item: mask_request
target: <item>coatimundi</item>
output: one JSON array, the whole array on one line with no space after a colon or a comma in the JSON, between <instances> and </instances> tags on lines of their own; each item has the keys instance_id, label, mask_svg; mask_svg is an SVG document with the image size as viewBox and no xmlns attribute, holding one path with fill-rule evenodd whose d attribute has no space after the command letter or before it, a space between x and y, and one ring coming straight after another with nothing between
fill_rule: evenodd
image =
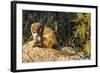
<instances>
[{"instance_id":1,"label":"coatimundi","mask_svg":"<svg viewBox=\"0 0 100 73\"><path fill-rule=\"evenodd\" d=\"M31 31L33 38L33 45L34 47L38 46L36 47L50 48L55 48L56 47L58 42L57 41L57 36L54 30L53 31L50 27L44 26L43 28L43 25L39 23L33 23L31 26Z\"/></svg>"}]
</instances>

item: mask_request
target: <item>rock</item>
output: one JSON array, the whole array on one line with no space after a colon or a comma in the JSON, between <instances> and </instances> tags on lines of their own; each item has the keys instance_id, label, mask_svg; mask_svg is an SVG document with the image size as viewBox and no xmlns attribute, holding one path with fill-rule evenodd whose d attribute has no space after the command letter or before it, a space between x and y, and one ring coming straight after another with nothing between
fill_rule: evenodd
<instances>
[{"instance_id":1,"label":"rock","mask_svg":"<svg viewBox=\"0 0 100 73\"><path fill-rule=\"evenodd\" d=\"M84 53L82 52L76 53L76 52L73 48L69 47L63 47L59 49L47 48L36 47L32 47L32 43L33 45L32 41L29 41L29 42L23 45L23 47L22 54L23 52L22 61L24 63L37 62L41 62L56 61L66 61L75 60L79 60L86 59L84 57Z\"/></svg>"},{"instance_id":2,"label":"rock","mask_svg":"<svg viewBox=\"0 0 100 73\"><path fill-rule=\"evenodd\" d=\"M24 63L31 62L38 62L51 61L62 61L69 60L68 55L61 51L51 48L42 48L36 47L32 47L32 41L28 42L27 44L23 45L23 61Z\"/></svg>"},{"instance_id":3,"label":"rock","mask_svg":"<svg viewBox=\"0 0 100 73\"><path fill-rule=\"evenodd\" d=\"M82 58L84 59L85 57L84 52L78 52L78 55Z\"/></svg>"},{"instance_id":4,"label":"rock","mask_svg":"<svg viewBox=\"0 0 100 73\"><path fill-rule=\"evenodd\" d=\"M76 51L71 47L62 47L61 50L62 51L70 55L72 55L76 54Z\"/></svg>"},{"instance_id":5,"label":"rock","mask_svg":"<svg viewBox=\"0 0 100 73\"><path fill-rule=\"evenodd\" d=\"M81 60L82 58L77 54L75 55L73 55L69 56L69 60Z\"/></svg>"}]
</instances>

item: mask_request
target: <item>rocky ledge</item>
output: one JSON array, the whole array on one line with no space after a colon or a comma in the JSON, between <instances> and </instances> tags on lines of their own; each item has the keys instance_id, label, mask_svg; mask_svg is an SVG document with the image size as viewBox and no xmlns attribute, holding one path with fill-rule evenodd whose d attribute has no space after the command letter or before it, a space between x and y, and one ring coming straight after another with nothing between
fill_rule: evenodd
<instances>
[{"instance_id":1,"label":"rocky ledge","mask_svg":"<svg viewBox=\"0 0 100 73\"><path fill-rule=\"evenodd\" d=\"M23 45L23 52L22 50L23 56L22 57L23 63L36 62L41 62L56 61L63 61L76 60L80 60L84 59L84 53L77 53L72 49L74 48L68 47L64 47L60 49L46 48L32 47L32 41L29 42Z\"/></svg>"}]
</instances>

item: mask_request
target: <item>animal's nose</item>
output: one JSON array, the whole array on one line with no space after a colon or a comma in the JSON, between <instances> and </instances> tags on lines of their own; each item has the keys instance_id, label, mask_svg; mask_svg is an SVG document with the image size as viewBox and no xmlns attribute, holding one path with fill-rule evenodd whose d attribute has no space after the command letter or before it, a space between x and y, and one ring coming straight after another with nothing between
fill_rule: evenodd
<instances>
[{"instance_id":1,"label":"animal's nose","mask_svg":"<svg viewBox=\"0 0 100 73\"><path fill-rule=\"evenodd\" d=\"M34 33L36 33L36 31L31 31Z\"/></svg>"}]
</instances>

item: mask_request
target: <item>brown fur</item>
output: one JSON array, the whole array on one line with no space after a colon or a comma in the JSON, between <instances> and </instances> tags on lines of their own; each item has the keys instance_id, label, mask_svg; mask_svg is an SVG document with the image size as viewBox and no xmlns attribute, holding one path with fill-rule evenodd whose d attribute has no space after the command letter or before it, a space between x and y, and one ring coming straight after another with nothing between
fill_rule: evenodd
<instances>
[{"instance_id":1,"label":"brown fur","mask_svg":"<svg viewBox=\"0 0 100 73\"><path fill-rule=\"evenodd\" d=\"M44 29L44 31L38 34L42 34L41 39L41 43L42 47L47 48L55 48L56 47L58 42L57 41L57 35L55 34L55 30L54 32L50 27L45 26ZM32 30L42 29L39 27L43 26L39 23L33 23L31 27L31 31Z\"/></svg>"},{"instance_id":2,"label":"brown fur","mask_svg":"<svg viewBox=\"0 0 100 73\"><path fill-rule=\"evenodd\" d=\"M31 25L31 29L34 30L38 30L41 25L39 24L41 23L34 23Z\"/></svg>"},{"instance_id":3,"label":"brown fur","mask_svg":"<svg viewBox=\"0 0 100 73\"><path fill-rule=\"evenodd\" d=\"M57 45L57 36L53 30L49 27L45 27L44 30L42 38L42 41L43 47L48 48L55 48Z\"/></svg>"}]
</instances>

